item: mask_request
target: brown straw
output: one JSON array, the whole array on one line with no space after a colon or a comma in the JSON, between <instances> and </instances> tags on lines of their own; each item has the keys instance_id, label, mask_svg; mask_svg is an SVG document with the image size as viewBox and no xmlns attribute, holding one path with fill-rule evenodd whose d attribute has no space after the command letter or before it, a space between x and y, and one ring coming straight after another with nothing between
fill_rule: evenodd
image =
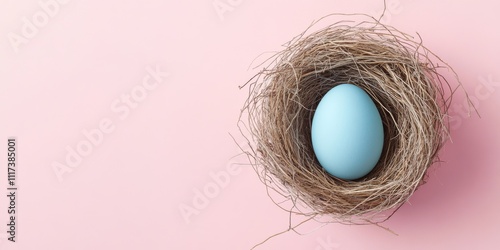
<instances>
[{"instance_id":1,"label":"brown straw","mask_svg":"<svg viewBox=\"0 0 500 250\"><path fill-rule=\"evenodd\" d=\"M437 159L437 154L444 140L448 138L447 113L452 95L460 85L454 89L438 71L443 66L453 71L447 64L411 36L371 18L369 21L355 22L341 21L308 35L303 33L285 45L285 49L270 58L259 66L265 67L244 86L249 89L249 97L243 108L238 125L243 134L247 137L250 149L246 152L260 179L267 187L284 197L290 203L282 203L273 199L276 204L290 213L312 217L326 215L338 222L351 224L374 223L382 211L397 208L406 202L420 184L424 183L427 170ZM311 143L311 122L316 106L326 92L340 83L349 83L359 86L368 93L376 105L382 117L385 135L382 155L374 170L360 180L346 181L333 177L324 171L315 157ZM305 204L308 212L298 208ZM391 217L391 213L378 222Z\"/></svg>"}]
</instances>

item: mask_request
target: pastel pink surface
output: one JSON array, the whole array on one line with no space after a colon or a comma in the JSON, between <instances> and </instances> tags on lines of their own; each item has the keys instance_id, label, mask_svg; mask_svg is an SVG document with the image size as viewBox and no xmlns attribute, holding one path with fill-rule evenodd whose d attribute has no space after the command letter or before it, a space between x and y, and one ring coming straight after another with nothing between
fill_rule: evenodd
<instances>
[{"instance_id":1,"label":"pastel pink surface","mask_svg":"<svg viewBox=\"0 0 500 250\"><path fill-rule=\"evenodd\" d=\"M0 196L0 249L248 249L271 235L288 228L288 214L275 206L266 195L265 188L239 152L229 133L241 142L236 125L240 109L247 96L248 89L238 89L259 70L248 67L262 52L279 50L281 45L304 30L314 20L331 13L353 12L379 15L383 7L383 1L159 1L72 1L59 5L60 9L37 33L15 49L9 39L10 33L21 34L24 17L31 19L43 9L37 2L6 1L0 9L0 114L0 188L6 191L6 140L10 135L18 138L18 229L15 244L7 240L7 196ZM428 181L384 226L396 232L397 236L375 226L329 225L300 236L292 232L272 239L258 249L499 249L500 173L500 114L496 108L500 105L500 35L493 26L500 22L499 5L496 1L477 2L388 0L388 10L383 21L417 37L416 32L421 36L426 46L455 68L481 116L472 113L470 119L463 108L465 97L461 93L452 100L452 143L447 143L440 155L442 162L430 168ZM54 162L64 163L68 147L73 148L86 139L82 131L96 129L103 120L111 121L114 131L104 134L102 141L59 181L53 169ZM149 90L127 115L111 108L123 98L141 87L150 67L169 73L156 87ZM182 216L180 208L192 207L197 213ZM219 16L213 3L224 5L227 11ZM304 232L317 228L321 224L312 222L304 226ZM198 191L207 196L205 203L197 199ZM449 73L452 84L457 83Z\"/></svg>"}]
</instances>

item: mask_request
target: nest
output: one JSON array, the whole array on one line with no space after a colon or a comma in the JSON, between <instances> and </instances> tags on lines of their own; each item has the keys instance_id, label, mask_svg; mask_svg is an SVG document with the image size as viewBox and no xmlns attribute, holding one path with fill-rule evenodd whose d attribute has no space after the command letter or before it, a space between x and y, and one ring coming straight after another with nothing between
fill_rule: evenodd
<instances>
[{"instance_id":1,"label":"nest","mask_svg":"<svg viewBox=\"0 0 500 250\"><path fill-rule=\"evenodd\" d=\"M244 86L249 89L249 97L243 108L238 126L249 142L250 149L246 152L259 177L268 189L272 189L292 203L287 205L273 198L276 204L292 213L310 216L327 215L342 223L370 222L380 212L390 209L394 211L407 201L417 188L425 182L428 168L438 160L437 155L448 135L447 111L455 90L438 71L442 68L452 69L413 37L372 19L368 21L350 23L345 21L338 22L307 35L308 30L284 45L284 49L258 65L264 68ZM363 178L353 181L345 181L329 175L320 165L313 152L311 140L311 124L313 115L320 100L332 87L343 83L349 83L360 87L368 93L376 105L383 122L385 138L381 158L373 170ZM299 209L298 203L306 205L306 210Z\"/></svg>"}]
</instances>

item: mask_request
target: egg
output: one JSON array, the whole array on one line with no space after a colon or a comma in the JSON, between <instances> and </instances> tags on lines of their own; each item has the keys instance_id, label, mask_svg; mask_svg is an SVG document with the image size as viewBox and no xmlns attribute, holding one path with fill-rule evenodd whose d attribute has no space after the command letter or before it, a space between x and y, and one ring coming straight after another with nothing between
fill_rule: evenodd
<instances>
[{"instance_id":1,"label":"egg","mask_svg":"<svg viewBox=\"0 0 500 250\"><path fill-rule=\"evenodd\" d=\"M383 149L384 139L384 132L382 120L379 112L373 101L367 93L359 87L352 84L345 83L336 86L331 89L323 96L318 105L313 116L311 131L311 137L314 154L322 167L331 175L346 180L353 180L361 178L370 172L376 165L380 158Z\"/></svg>"}]
</instances>

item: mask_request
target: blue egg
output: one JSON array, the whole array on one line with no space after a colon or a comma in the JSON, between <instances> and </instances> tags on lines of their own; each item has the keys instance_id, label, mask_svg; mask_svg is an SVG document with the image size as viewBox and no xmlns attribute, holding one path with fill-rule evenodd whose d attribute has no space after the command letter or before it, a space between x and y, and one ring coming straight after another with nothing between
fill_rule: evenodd
<instances>
[{"instance_id":1,"label":"blue egg","mask_svg":"<svg viewBox=\"0 0 500 250\"><path fill-rule=\"evenodd\" d=\"M313 150L321 166L330 174L336 177L346 180L354 180L362 177L369 173L375 166L379 160L382 152L384 140L384 131L381 117L373 101L370 97L363 89L351 84L340 84L329 90L319 103L313 117L311 132Z\"/></svg>"}]
</instances>

